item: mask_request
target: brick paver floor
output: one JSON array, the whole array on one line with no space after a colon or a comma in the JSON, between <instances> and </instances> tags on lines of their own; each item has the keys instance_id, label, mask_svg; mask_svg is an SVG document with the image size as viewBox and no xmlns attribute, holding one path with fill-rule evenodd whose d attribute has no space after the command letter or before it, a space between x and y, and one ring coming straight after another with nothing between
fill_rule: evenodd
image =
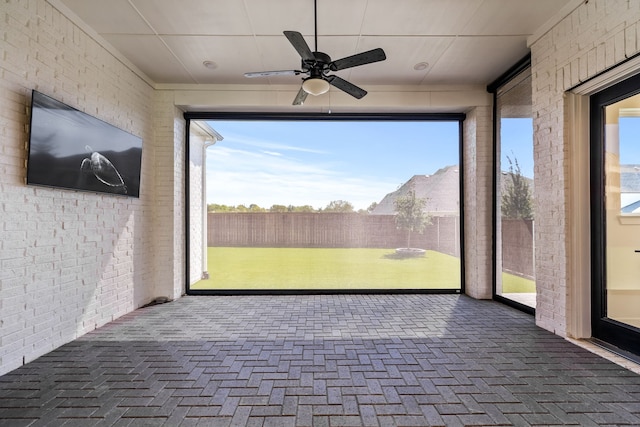
<instances>
[{"instance_id":1,"label":"brick paver floor","mask_svg":"<svg viewBox=\"0 0 640 427\"><path fill-rule=\"evenodd\" d=\"M0 378L0 426L143 426L332 426L533 425L640 425L640 376L535 326L533 317L500 304L456 295L313 295L305 296L244 296L186 297L170 303L137 310Z\"/></svg>"}]
</instances>

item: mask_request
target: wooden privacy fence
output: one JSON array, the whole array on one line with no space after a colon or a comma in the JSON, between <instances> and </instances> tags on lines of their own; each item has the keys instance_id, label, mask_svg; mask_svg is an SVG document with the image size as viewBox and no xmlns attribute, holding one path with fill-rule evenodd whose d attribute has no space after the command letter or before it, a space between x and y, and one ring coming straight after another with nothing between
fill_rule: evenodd
<instances>
[{"instance_id":1,"label":"wooden privacy fence","mask_svg":"<svg viewBox=\"0 0 640 427\"><path fill-rule=\"evenodd\" d=\"M208 213L208 246L257 247L301 247L324 248L390 248L405 247L407 243L406 231L397 229L393 215L373 215L353 213ZM411 246L426 249L434 250L456 256L460 254L459 217L433 217L432 222L422 234L413 233L411 237Z\"/></svg>"},{"instance_id":2,"label":"wooden privacy fence","mask_svg":"<svg viewBox=\"0 0 640 427\"><path fill-rule=\"evenodd\" d=\"M406 231L396 229L394 215L372 215L352 213L208 213L207 246L236 247L303 247L326 248L394 248L406 246ZM502 262L503 270L528 278L534 278L533 261L533 222L529 220L516 220L502 219ZM440 252L456 256L460 256L459 217L432 217L432 225L427 226L423 234L414 233L411 237L411 246Z\"/></svg>"},{"instance_id":3,"label":"wooden privacy fence","mask_svg":"<svg viewBox=\"0 0 640 427\"><path fill-rule=\"evenodd\" d=\"M534 248L533 230L534 222L531 220L501 218L502 266L503 270L526 278L533 279L535 274L533 254Z\"/></svg>"}]
</instances>

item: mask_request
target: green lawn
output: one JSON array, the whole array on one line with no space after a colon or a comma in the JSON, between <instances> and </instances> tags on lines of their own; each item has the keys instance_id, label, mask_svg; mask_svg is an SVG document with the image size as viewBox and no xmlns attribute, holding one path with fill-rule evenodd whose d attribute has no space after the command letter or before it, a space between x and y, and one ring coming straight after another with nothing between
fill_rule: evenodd
<instances>
[{"instance_id":1,"label":"green lawn","mask_svg":"<svg viewBox=\"0 0 640 427\"><path fill-rule=\"evenodd\" d=\"M338 249L316 248L252 248L208 247L208 271L211 279L198 281L190 287L195 290L209 289L216 290L305 290L360 289L456 289L460 287L460 265L459 258L429 250L424 258L397 259L393 249L364 249L360 248ZM503 293L535 292L535 282L503 272Z\"/></svg>"},{"instance_id":2,"label":"green lawn","mask_svg":"<svg viewBox=\"0 0 640 427\"><path fill-rule=\"evenodd\" d=\"M259 290L292 290L371 289L458 289L460 285L460 264L458 258L429 250L424 258L397 259L393 249L364 249L360 248L338 249L314 248L248 248L208 247L208 270L211 279L201 281L191 286L191 289Z\"/></svg>"},{"instance_id":3,"label":"green lawn","mask_svg":"<svg viewBox=\"0 0 640 427\"><path fill-rule=\"evenodd\" d=\"M507 273L502 272L502 279L503 293L536 293L535 281L527 279Z\"/></svg>"}]
</instances>

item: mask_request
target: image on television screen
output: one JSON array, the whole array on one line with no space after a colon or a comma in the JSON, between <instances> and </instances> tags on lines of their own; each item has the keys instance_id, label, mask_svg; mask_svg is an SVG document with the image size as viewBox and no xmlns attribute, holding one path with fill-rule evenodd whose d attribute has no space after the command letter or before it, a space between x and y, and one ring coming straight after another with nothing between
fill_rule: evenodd
<instances>
[{"instance_id":1,"label":"image on television screen","mask_svg":"<svg viewBox=\"0 0 640 427\"><path fill-rule=\"evenodd\" d=\"M116 194L132 197L139 197L142 150L142 139L34 90L32 94L31 116L27 170L27 184Z\"/></svg>"}]
</instances>

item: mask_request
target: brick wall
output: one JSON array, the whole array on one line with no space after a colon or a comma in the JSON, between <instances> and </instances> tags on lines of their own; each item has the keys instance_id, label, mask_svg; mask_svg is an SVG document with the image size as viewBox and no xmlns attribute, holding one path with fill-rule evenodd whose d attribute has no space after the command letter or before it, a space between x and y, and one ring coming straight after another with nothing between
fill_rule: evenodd
<instances>
[{"instance_id":1,"label":"brick wall","mask_svg":"<svg viewBox=\"0 0 640 427\"><path fill-rule=\"evenodd\" d=\"M185 260L186 256L185 233L185 199L184 194L186 178L185 163L185 155L186 151L185 144L185 138L186 126L183 117L183 112L174 106L173 101L164 105L172 107L173 117L173 154L171 162L167 161L161 164L167 165L171 164L174 168L173 179L173 202L174 210L173 225L170 230L174 239L173 243L174 255L171 260L173 268L172 292L171 297L176 298L182 296L186 288L186 265Z\"/></svg>"},{"instance_id":2,"label":"brick wall","mask_svg":"<svg viewBox=\"0 0 640 427\"><path fill-rule=\"evenodd\" d=\"M534 134L535 187L536 191L535 206L536 227L535 231L536 251L535 249L537 297L536 321L539 326L561 335L567 335L567 319L569 315L567 296L570 284L569 269L569 250L572 213L568 211L571 183L569 177L570 162L568 144L564 140L564 127L563 92L605 69L612 67L639 51L640 45L640 2L623 0L590 0L583 3L551 30L532 43L532 67Z\"/></svg>"},{"instance_id":3,"label":"brick wall","mask_svg":"<svg viewBox=\"0 0 640 427\"><path fill-rule=\"evenodd\" d=\"M154 107L153 116L155 145L154 178L155 195L153 217L153 243L156 259L153 282L154 296L165 296L171 298L177 298L185 292L185 274L184 199L185 178L184 167L184 151L185 129L183 114L173 103L174 99L171 91L158 91L154 95Z\"/></svg>"},{"instance_id":4,"label":"brick wall","mask_svg":"<svg viewBox=\"0 0 640 427\"><path fill-rule=\"evenodd\" d=\"M491 206L492 164L492 111L490 106L477 107L468 113L464 125L464 145L463 149L464 169L464 209L465 231L465 275L466 293L475 298L487 299L492 297L492 262L491 249L492 245L491 222L492 211Z\"/></svg>"},{"instance_id":5,"label":"brick wall","mask_svg":"<svg viewBox=\"0 0 640 427\"><path fill-rule=\"evenodd\" d=\"M163 172L155 167L154 128L159 122L153 119L154 92L148 85L44 0L7 0L0 6L0 59L0 217L0 375L118 317L149 301L154 295L151 283L163 277L155 275L154 233L175 234L161 221L147 221L154 213L155 181ZM29 186L24 185L28 121L27 112L32 88L40 91L142 138L144 143L140 199ZM170 118L161 120L174 124L176 115L171 104ZM170 150L175 149L172 129Z\"/></svg>"}]
</instances>

